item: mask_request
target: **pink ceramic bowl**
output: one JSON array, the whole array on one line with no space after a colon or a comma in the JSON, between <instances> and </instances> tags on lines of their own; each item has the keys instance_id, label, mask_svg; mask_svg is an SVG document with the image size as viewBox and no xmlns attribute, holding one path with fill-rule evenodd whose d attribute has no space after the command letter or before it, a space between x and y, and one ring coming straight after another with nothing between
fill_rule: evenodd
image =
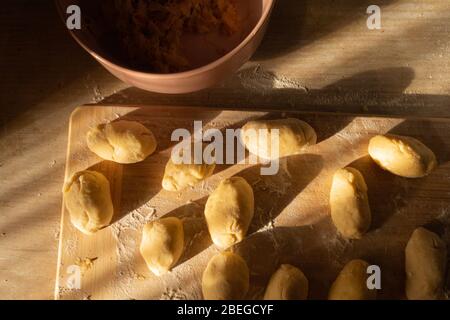
<instances>
[{"instance_id":1,"label":"pink ceramic bowl","mask_svg":"<svg viewBox=\"0 0 450 320\"><path fill-rule=\"evenodd\" d=\"M238 8L242 17L243 15L244 26L239 34L229 37L215 35L207 36L194 36L184 41L187 54L195 68L185 72L165 74L150 73L133 69L127 66L126 61L120 61L112 55L107 45L103 45L99 35L102 29L102 25L95 25L96 5L97 1L87 0L55 0L58 10L65 23L68 16L66 12L69 5L75 4L81 8L82 24L81 30L74 30L70 32L79 44L116 77L129 84L145 90L162 93L169 93L173 94L193 92L210 87L224 80L235 72L250 59L261 42L267 28L270 15L276 0L238 0Z\"/></svg>"}]
</instances>

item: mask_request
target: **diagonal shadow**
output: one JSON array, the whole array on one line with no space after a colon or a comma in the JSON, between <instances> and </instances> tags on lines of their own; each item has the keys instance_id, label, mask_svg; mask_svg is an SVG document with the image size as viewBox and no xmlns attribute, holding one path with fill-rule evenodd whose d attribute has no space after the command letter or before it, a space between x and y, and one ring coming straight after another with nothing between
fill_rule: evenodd
<instances>
[{"instance_id":1,"label":"diagonal shadow","mask_svg":"<svg viewBox=\"0 0 450 320\"><path fill-rule=\"evenodd\" d=\"M283 0L277 2L272 15L266 35L259 49L254 57L254 60L266 60L276 58L285 55L328 35L350 24L355 20L367 17L365 14L367 7L373 4L373 2L366 0L356 2L352 0L342 0L337 2L332 0ZM396 2L396 0L382 0L377 2L378 6L382 7ZM289 30L293 32L287 32Z\"/></svg>"}]
</instances>

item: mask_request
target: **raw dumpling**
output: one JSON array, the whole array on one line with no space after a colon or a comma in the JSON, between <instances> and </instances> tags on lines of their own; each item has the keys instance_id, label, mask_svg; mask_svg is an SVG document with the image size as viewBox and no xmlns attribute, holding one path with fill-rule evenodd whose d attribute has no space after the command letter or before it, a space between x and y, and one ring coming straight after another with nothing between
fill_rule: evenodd
<instances>
[{"instance_id":1,"label":"raw dumpling","mask_svg":"<svg viewBox=\"0 0 450 320\"><path fill-rule=\"evenodd\" d=\"M140 250L141 254L145 261L150 271L152 271L155 275L160 276L168 272L175 266L182 254L184 249L184 230L182 221L175 217L168 217L149 223L144 227Z\"/></svg>"},{"instance_id":2,"label":"raw dumpling","mask_svg":"<svg viewBox=\"0 0 450 320\"><path fill-rule=\"evenodd\" d=\"M181 163L175 163L172 158L173 154L166 165L162 185L164 190L171 191L180 191L189 187L193 187L198 183L212 176L215 168L215 163L205 163L203 158L201 164L196 164L194 160L194 146L191 146L191 155L187 162ZM182 148L180 150L180 158L182 159L187 151Z\"/></svg>"},{"instance_id":3,"label":"raw dumpling","mask_svg":"<svg viewBox=\"0 0 450 320\"><path fill-rule=\"evenodd\" d=\"M284 264L273 274L265 291L264 300L306 300L308 295L308 287L309 285L308 280L301 270L291 265Z\"/></svg>"},{"instance_id":4,"label":"raw dumpling","mask_svg":"<svg viewBox=\"0 0 450 320\"><path fill-rule=\"evenodd\" d=\"M418 228L413 233L406 247L405 254L406 282L406 294L408 299L413 300L434 300L442 298L445 279L447 256L447 250L445 242L436 234L423 228Z\"/></svg>"},{"instance_id":5,"label":"raw dumpling","mask_svg":"<svg viewBox=\"0 0 450 320\"><path fill-rule=\"evenodd\" d=\"M103 174L93 171L82 171L73 175L69 182L65 184L63 192L65 205L69 212L72 224L83 233L90 235L107 226L110 224L114 213L109 181Z\"/></svg>"},{"instance_id":6,"label":"raw dumpling","mask_svg":"<svg viewBox=\"0 0 450 320\"><path fill-rule=\"evenodd\" d=\"M287 119L273 120L260 120L248 122L242 129L241 134L241 138L246 148L253 154L258 156L262 159L271 160L301 153L307 146L316 144L317 140L317 136L313 128L308 124L301 120L292 118ZM272 129L279 129L279 138L278 140L279 148L278 152L272 150L274 141ZM265 132L259 130L266 130Z\"/></svg>"},{"instance_id":7,"label":"raw dumpling","mask_svg":"<svg viewBox=\"0 0 450 320\"><path fill-rule=\"evenodd\" d=\"M99 125L91 130L87 133L87 144L90 150L103 159L123 164L127 164L140 162L144 160L156 150L157 144L156 140L152 132L140 123L131 121L120 120L113 122Z\"/></svg>"},{"instance_id":8,"label":"raw dumpling","mask_svg":"<svg viewBox=\"0 0 450 320\"><path fill-rule=\"evenodd\" d=\"M223 252L213 257L208 264L203 274L202 281L202 291L205 300L242 300L247 294L249 287L249 272L247 264L239 255L229 252Z\"/></svg>"},{"instance_id":9,"label":"raw dumpling","mask_svg":"<svg viewBox=\"0 0 450 320\"><path fill-rule=\"evenodd\" d=\"M241 241L245 238L247 232L254 215L254 196L252 187L248 184L246 180L240 177L232 177L221 182L215 191L208 198L205 208L205 215L210 235L214 244L221 249L225 249Z\"/></svg>"},{"instance_id":10,"label":"raw dumpling","mask_svg":"<svg viewBox=\"0 0 450 320\"><path fill-rule=\"evenodd\" d=\"M329 300L375 300L377 295L377 291L369 289L367 285L368 274L367 272L369 265L368 263L362 260L353 260L346 265L336 279L331 288L329 294Z\"/></svg>"},{"instance_id":11,"label":"raw dumpling","mask_svg":"<svg viewBox=\"0 0 450 320\"><path fill-rule=\"evenodd\" d=\"M410 137L391 135L385 136L379 135L371 138L369 145L369 153L373 160L382 168L398 176L409 178L417 178L425 176L437 167L437 161L434 153L420 141Z\"/></svg>"},{"instance_id":12,"label":"raw dumpling","mask_svg":"<svg viewBox=\"0 0 450 320\"><path fill-rule=\"evenodd\" d=\"M345 237L351 239L360 239L367 231L371 224L371 213L368 200L367 187L364 178L360 172L353 168L347 167L336 172L333 178L332 186L330 196L330 200L331 216L334 223L339 232Z\"/></svg>"}]
</instances>

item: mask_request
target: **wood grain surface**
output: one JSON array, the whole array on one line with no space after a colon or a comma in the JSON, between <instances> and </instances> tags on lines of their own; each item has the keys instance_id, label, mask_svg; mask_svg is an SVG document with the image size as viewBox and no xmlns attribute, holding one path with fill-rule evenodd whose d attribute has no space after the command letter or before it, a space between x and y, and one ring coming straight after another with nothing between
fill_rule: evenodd
<instances>
[{"instance_id":1,"label":"wood grain surface","mask_svg":"<svg viewBox=\"0 0 450 320\"><path fill-rule=\"evenodd\" d=\"M217 109L162 107L145 108L107 107L80 107L71 117L66 174L66 181L77 171L88 169L98 170L106 175L111 182L115 214L113 225L92 236L84 236L72 226L67 211L63 208L56 297L62 299L201 299L200 279L207 262L217 250L211 243L203 215L204 204L208 196L223 179L233 176L243 176L253 187L255 195L255 213L247 239L232 249L242 255L249 265L251 276L250 300L260 298L270 276L281 263L290 263L302 268L310 281L310 299L324 299L332 282L345 263L355 258L362 258L382 268L382 289L379 295L381 299L404 298L404 246L416 226L429 225L450 241L450 121L426 119L385 118L344 115L241 111L221 111ZM281 159L279 172L273 176L261 176L261 165L239 164L232 166L219 165L211 178L193 188L180 192L168 192L161 189L162 176L173 145L170 138L174 129L185 128L192 132L194 121L203 121L204 130L212 128L222 130L240 128L248 119L297 117L308 122L316 129L319 139L318 145L306 149L303 154ZM339 236L330 220L328 201L332 175L338 169L349 165L358 168L366 179L374 222L370 231L362 240L348 241ZM131 165L121 165L101 160L86 147L85 134L92 126L116 119L134 120L141 122L153 131L159 143L157 152L142 163ZM429 176L422 179L403 179L381 170L367 155L368 140L374 135L388 133L416 136L437 153L440 167ZM182 219L186 231L184 256L171 273L160 278L149 273L139 252L142 228L148 222L166 216L176 216ZM83 272L81 290L69 290L66 283L71 274L66 272L69 267L87 259L94 259L93 266Z\"/></svg>"},{"instance_id":2,"label":"wood grain surface","mask_svg":"<svg viewBox=\"0 0 450 320\"><path fill-rule=\"evenodd\" d=\"M61 202L60 192L63 182L69 118L75 107L89 103L105 105L188 105L205 107L242 108L252 107L303 111L434 117L450 117L450 3L446 0L382 0L375 3L368 0L280 0L275 8L265 40L254 57L235 75L221 85L198 93L176 96L153 94L130 87L111 76L73 41L62 24L51 1L14 0L3 2L0 14L0 299L53 299ZM382 30L369 31L366 26L366 8L376 3L382 8Z\"/></svg>"}]
</instances>

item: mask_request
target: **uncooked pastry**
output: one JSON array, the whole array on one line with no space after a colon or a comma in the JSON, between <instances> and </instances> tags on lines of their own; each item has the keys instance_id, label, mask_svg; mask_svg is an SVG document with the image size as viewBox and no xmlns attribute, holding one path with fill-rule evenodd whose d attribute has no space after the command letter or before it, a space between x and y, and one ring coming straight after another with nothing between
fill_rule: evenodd
<instances>
[{"instance_id":1,"label":"uncooked pastry","mask_svg":"<svg viewBox=\"0 0 450 320\"><path fill-rule=\"evenodd\" d=\"M424 228L418 228L413 233L406 247L405 254L406 284L406 295L409 300L434 300L442 298L443 292L443 286L445 281L446 261L447 250L445 242L436 234Z\"/></svg>"},{"instance_id":2,"label":"uncooked pastry","mask_svg":"<svg viewBox=\"0 0 450 320\"><path fill-rule=\"evenodd\" d=\"M215 245L221 249L225 249L243 240L246 235L254 214L254 196L252 188L245 179L238 177L232 177L221 182L215 191L208 198L205 208L205 216L211 238Z\"/></svg>"},{"instance_id":3,"label":"uncooked pastry","mask_svg":"<svg viewBox=\"0 0 450 320\"><path fill-rule=\"evenodd\" d=\"M223 252L213 257L209 262L203 274L202 281L202 289L204 300L242 300L247 294L249 287L249 271L246 262L238 255L231 252Z\"/></svg>"},{"instance_id":4,"label":"uncooked pastry","mask_svg":"<svg viewBox=\"0 0 450 320\"><path fill-rule=\"evenodd\" d=\"M191 154L190 163L184 163L176 164L171 157L166 165L163 179L162 186L165 190L170 191L180 191L186 189L186 188L195 186L198 183L208 178L213 174L215 167L215 163L207 164L208 163L196 164L194 162L194 147L191 147ZM180 157L183 158L183 148L180 151Z\"/></svg>"},{"instance_id":5,"label":"uncooked pastry","mask_svg":"<svg viewBox=\"0 0 450 320\"><path fill-rule=\"evenodd\" d=\"M123 164L128 164L140 162L144 160L156 150L157 144L156 140L152 132L147 128L138 122L122 120L118 120L110 123L98 125L87 133L87 144L90 150L103 159Z\"/></svg>"},{"instance_id":6,"label":"uncooked pastry","mask_svg":"<svg viewBox=\"0 0 450 320\"><path fill-rule=\"evenodd\" d=\"M308 287L309 285L308 280L301 270L289 264L283 264L272 276L266 289L264 297L264 300L306 300L308 295Z\"/></svg>"},{"instance_id":7,"label":"uncooked pastry","mask_svg":"<svg viewBox=\"0 0 450 320\"><path fill-rule=\"evenodd\" d=\"M408 178L418 178L428 175L437 165L437 161L434 153L426 146L418 140L410 137L391 135L385 136L379 135L371 138L369 145L369 153L373 160L382 168L396 175Z\"/></svg>"},{"instance_id":8,"label":"uncooked pastry","mask_svg":"<svg viewBox=\"0 0 450 320\"><path fill-rule=\"evenodd\" d=\"M262 159L274 160L275 159L302 153L307 146L316 144L317 140L317 136L315 130L307 123L301 120L294 118L287 118L289 119L249 121L242 129L241 134L241 138L246 148L253 154L258 156ZM276 157L276 153L272 151L272 130L279 129L279 148L278 157ZM259 131L264 129L268 132Z\"/></svg>"},{"instance_id":9,"label":"uncooked pastry","mask_svg":"<svg viewBox=\"0 0 450 320\"><path fill-rule=\"evenodd\" d=\"M367 187L364 178L360 172L353 168L348 167L339 170L334 174L330 195L330 200L331 216L334 223L340 233L345 237L351 239L360 239L367 231L370 227L371 223L371 213L368 200Z\"/></svg>"},{"instance_id":10,"label":"uncooked pastry","mask_svg":"<svg viewBox=\"0 0 450 320\"><path fill-rule=\"evenodd\" d=\"M90 235L109 225L112 219L114 213L109 181L103 174L93 171L83 171L74 174L70 180L64 187L64 203L70 214L71 222L77 229L86 234Z\"/></svg>"},{"instance_id":11,"label":"uncooked pastry","mask_svg":"<svg viewBox=\"0 0 450 320\"><path fill-rule=\"evenodd\" d=\"M151 272L158 276L162 276L168 272L175 266L182 254L184 249L184 230L182 221L175 217L168 217L149 223L144 227L140 250L142 256Z\"/></svg>"},{"instance_id":12,"label":"uncooked pastry","mask_svg":"<svg viewBox=\"0 0 450 320\"><path fill-rule=\"evenodd\" d=\"M377 291L369 289L367 285L368 274L367 271L369 264L362 260L357 259L349 262L343 269L331 287L329 294L329 300L376 300Z\"/></svg>"}]
</instances>

